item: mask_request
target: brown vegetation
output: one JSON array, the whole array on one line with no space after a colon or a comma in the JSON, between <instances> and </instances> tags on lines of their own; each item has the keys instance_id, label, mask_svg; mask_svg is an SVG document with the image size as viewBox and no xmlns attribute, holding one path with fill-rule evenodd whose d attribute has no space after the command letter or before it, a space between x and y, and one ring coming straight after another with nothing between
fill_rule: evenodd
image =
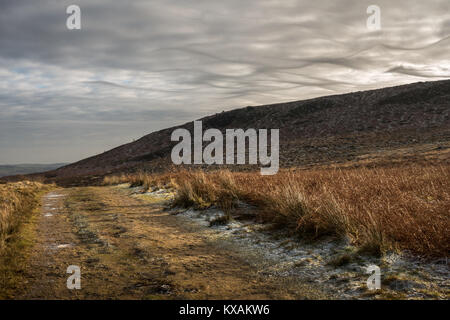
<instances>
[{"instance_id":1,"label":"brown vegetation","mask_svg":"<svg viewBox=\"0 0 450 320\"><path fill-rule=\"evenodd\" d=\"M201 171L182 171L160 175L148 175L144 174L115 176L104 179L106 184L130 182L134 185L143 185L148 188L159 187L174 188L176 192L174 205L187 207L191 206L201 209L215 205L229 212L239 200L258 206L258 219L284 228L304 237L316 238L326 236L348 239L363 251L374 254L380 254L386 250L396 249L407 250L423 256L448 256L449 242L448 228L450 220L450 166L404 166L393 168L374 168L291 170L282 171L275 176L262 176L257 173L232 173L228 171L219 171L206 173Z\"/></svg>"},{"instance_id":2,"label":"brown vegetation","mask_svg":"<svg viewBox=\"0 0 450 320\"><path fill-rule=\"evenodd\" d=\"M22 222L26 220L31 212L37 205L39 201L39 193L45 186L37 182L26 182L11 183L0 185L0 253L2 252L9 240L18 230Z\"/></svg>"}]
</instances>

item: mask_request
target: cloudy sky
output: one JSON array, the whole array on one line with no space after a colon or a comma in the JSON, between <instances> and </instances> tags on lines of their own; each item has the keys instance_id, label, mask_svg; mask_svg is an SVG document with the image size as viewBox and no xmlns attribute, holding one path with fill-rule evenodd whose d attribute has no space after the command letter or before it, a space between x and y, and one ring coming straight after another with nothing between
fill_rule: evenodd
<instances>
[{"instance_id":1,"label":"cloudy sky","mask_svg":"<svg viewBox=\"0 0 450 320\"><path fill-rule=\"evenodd\" d=\"M139 0L133 1L95 0L0 0L0 163L31 163L72 162L133 140L153 131L192 120L208 114L243 106L273 103L415 82L450 78L450 0L369 0L244 0ZM68 30L66 26L66 7L76 3L81 9L81 30ZM375 31L367 29L367 6L375 4L381 8L381 30Z\"/></svg>"}]
</instances>

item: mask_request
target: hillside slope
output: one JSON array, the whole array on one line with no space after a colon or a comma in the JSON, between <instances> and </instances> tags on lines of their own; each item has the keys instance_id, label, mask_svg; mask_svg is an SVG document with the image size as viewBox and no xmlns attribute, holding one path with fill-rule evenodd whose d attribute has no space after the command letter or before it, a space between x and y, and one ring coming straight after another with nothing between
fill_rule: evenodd
<instances>
[{"instance_id":1,"label":"hillside slope","mask_svg":"<svg viewBox=\"0 0 450 320\"><path fill-rule=\"evenodd\" d=\"M210 128L217 128L223 131L227 128L280 128L280 167L302 167L322 165L359 165L363 164L376 165L390 164L400 161L424 161L449 162L450 132L450 80L443 81L422 82L399 86L323 97L300 101L237 109L203 118L203 130ZM170 136L176 126L149 134L134 142L123 145L103 153L47 173L45 178L69 178L87 176L100 176L116 172L142 170L159 171L171 166L170 153L175 143L170 141ZM193 122L179 126L192 130ZM233 166L238 169L243 167Z\"/></svg>"}]
</instances>

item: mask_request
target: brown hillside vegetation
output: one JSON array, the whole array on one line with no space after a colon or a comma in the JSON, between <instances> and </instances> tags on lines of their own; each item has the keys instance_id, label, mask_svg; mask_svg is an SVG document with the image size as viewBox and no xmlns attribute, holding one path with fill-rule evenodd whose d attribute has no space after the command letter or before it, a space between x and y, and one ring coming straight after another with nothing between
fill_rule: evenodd
<instances>
[{"instance_id":1,"label":"brown hillside vegetation","mask_svg":"<svg viewBox=\"0 0 450 320\"><path fill-rule=\"evenodd\" d=\"M216 128L223 132L228 128L280 129L280 164L281 168L329 166L389 166L408 163L425 164L448 164L450 160L450 79L445 81L423 82L388 88L323 97L307 100L254 107L248 107L220 113L200 119L203 123L203 129ZM140 170L160 172L168 169L171 165L170 153L175 143L170 140L171 133L177 128L182 127L192 131L193 121L184 125L154 132L135 141L45 174L46 180L69 181L83 178L86 183L98 182L105 175L123 172L136 172ZM242 166L231 166L231 170L246 170L250 168Z\"/></svg>"},{"instance_id":2,"label":"brown hillside vegetation","mask_svg":"<svg viewBox=\"0 0 450 320\"><path fill-rule=\"evenodd\" d=\"M220 171L207 173L199 171L182 171L170 174L150 175L143 174L114 176L105 178L105 184L114 184L128 182L135 186L143 185L151 189L156 187L175 188L176 194L173 205L203 209L214 205L219 207L232 216L238 219L240 213L233 209L238 200L258 206L256 219L274 224L300 236L315 238L326 236L333 236L339 238L347 238L364 252L379 254L389 249L397 249L406 250L424 256L448 256L450 239L448 233L450 218L450 166L407 166L399 168L318 169L293 171L284 170L275 176L262 176L257 173L232 173L228 171Z\"/></svg>"}]
</instances>

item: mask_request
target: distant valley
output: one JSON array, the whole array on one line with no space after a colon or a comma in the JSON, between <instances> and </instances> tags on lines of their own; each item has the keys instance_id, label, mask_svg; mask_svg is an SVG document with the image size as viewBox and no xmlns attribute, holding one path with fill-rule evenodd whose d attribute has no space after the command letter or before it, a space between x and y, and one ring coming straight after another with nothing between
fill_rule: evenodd
<instances>
[{"instance_id":1,"label":"distant valley","mask_svg":"<svg viewBox=\"0 0 450 320\"><path fill-rule=\"evenodd\" d=\"M67 164L63 163L56 163L54 164L27 164L5 165L0 165L0 177L12 175L19 175L23 174L38 173L53 170L61 167Z\"/></svg>"}]
</instances>

